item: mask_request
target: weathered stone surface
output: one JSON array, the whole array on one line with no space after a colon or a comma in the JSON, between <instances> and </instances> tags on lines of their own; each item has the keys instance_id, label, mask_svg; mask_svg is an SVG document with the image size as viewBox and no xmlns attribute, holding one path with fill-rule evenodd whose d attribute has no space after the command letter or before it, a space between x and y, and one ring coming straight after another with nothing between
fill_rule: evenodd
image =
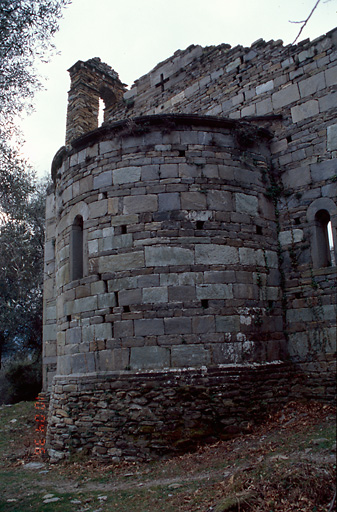
<instances>
[{"instance_id":1,"label":"weathered stone surface","mask_svg":"<svg viewBox=\"0 0 337 512\"><path fill-rule=\"evenodd\" d=\"M211 358L209 352L206 348L201 345L189 345L185 346L172 346L172 367L198 367L209 364Z\"/></svg>"},{"instance_id":2,"label":"weathered stone surface","mask_svg":"<svg viewBox=\"0 0 337 512\"><path fill-rule=\"evenodd\" d=\"M141 171L141 167L126 167L118 169L117 169L113 171L113 181L114 185L119 185L136 182L140 180Z\"/></svg>"},{"instance_id":3,"label":"weathered stone surface","mask_svg":"<svg viewBox=\"0 0 337 512\"><path fill-rule=\"evenodd\" d=\"M166 266L173 265L171 266L188 265L194 263L194 255L192 250L186 249L178 247L157 247L154 246L150 247L145 247L145 262L147 267L156 267Z\"/></svg>"},{"instance_id":4,"label":"weathered stone surface","mask_svg":"<svg viewBox=\"0 0 337 512\"><path fill-rule=\"evenodd\" d=\"M251 196L247 194L239 193L238 192L235 196L235 203L236 211L239 213L245 213L251 215L257 215L258 207L258 198L255 196Z\"/></svg>"},{"instance_id":5,"label":"weathered stone surface","mask_svg":"<svg viewBox=\"0 0 337 512\"><path fill-rule=\"evenodd\" d=\"M195 246L195 259L197 264L207 264L209 265L218 264L222 265L231 264L238 262L238 252L235 247L225 246L213 244L201 244Z\"/></svg>"},{"instance_id":6,"label":"weathered stone surface","mask_svg":"<svg viewBox=\"0 0 337 512\"><path fill-rule=\"evenodd\" d=\"M158 199L156 195L149 194L149 195L125 197L124 200L124 205L123 214L132 214L151 211L157 211L158 207Z\"/></svg>"},{"instance_id":7,"label":"weathered stone surface","mask_svg":"<svg viewBox=\"0 0 337 512\"><path fill-rule=\"evenodd\" d=\"M159 335L164 334L164 323L163 319L157 318L152 319L140 319L134 321L135 335L138 336Z\"/></svg>"},{"instance_id":8,"label":"weathered stone surface","mask_svg":"<svg viewBox=\"0 0 337 512\"><path fill-rule=\"evenodd\" d=\"M163 193L165 194L160 194L158 195L159 207L158 206L159 211L179 210L181 206L180 201L180 195L177 193Z\"/></svg>"},{"instance_id":9,"label":"weathered stone surface","mask_svg":"<svg viewBox=\"0 0 337 512\"><path fill-rule=\"evenodd\" d=\"M196 295L198 299L228 299L233 297L233 292L231 284L205 284L201 285L196 285Z\"/></svg>"},{"instance_id":10,"label":"weathered stone surface","mask_svg":"<svg viewBox=\"0 0 337 512\"><path fill-rule=\"evenodd\" d=\"M140 369L149 369L161 367L162 368L169 367L170 358L168 349L161 347L154 346L152 347L135 347L131 349L130 367L135 370Z\"/></svg>"},{"instance_id":11,"label":"weathered stone surface","mask_svg":"<svg viewBox=\"0 0 337 512\"><path fill-rule=\"evenodd\" d=\"M53 184L47 202L44 311L44 381L48 386L54 381L49 437L52 453L66 452L73 440L103 459L166 453L172 448L172 438L188 439L191 433L181 427L192 418L198 418L197 430L219 431L211 418L219 418L225 434L227 425L239 426L250 420L247 411L258 410L260 400L279 408L293 395L289 367L276 362L291 357L298 365L294 386L305 396L332 397L332 367L328 364L335 345L335 268L327 240L328 220L335 228L336 204L335 82L336 30L290 49L277 42L256 41L251 48L220 46L216 48L190 47L176 54L139 79L128 94L115 71L97 59L76 63L71 69L72 80L67 125L67 145L53 162ZM98 98L110 90L114 103L107 102L104 125L95 131Z\"/></svg>"},{"instance_id":12,"label":"weathered stone surface","mask_svg":"<svg viewBox=\"0 0 337 512\"><path fill-rule=\"evenodd\" d=\"M140 268L144 266L144 253L140 251L134 251L136 252L116 255L102 256L98 258L98 270L100 273L109 272L113 272L132 269Z\"/></svg>"},{"instance_id":13,"label":"weathered stone surface","mask_svg":"<svg viewBox=\"0 0 337 512\"><path fill-rule=\"evenodd\" d=\"M191 318L185 317L178 317L176 318L168 318L164 319L165 333L166 334L179 334L183 335L184 334L191 333Z\"/></svg>"},{"instance_id":14,"label":"weathered stone surface","mask_svg":"<svg viewBox=\"0 0 337 512\"><path fill-rule=\"evenodd\" d=\"M328 151L333 151L337 150L337 124L333 124L327 127L327 147Z\"/></svg>"},{"instance_id":15,"label":"weathered stone surface","mask_svg":"<svg viewBox=\"0 0 337 512\"><path fill-rule=\"evenodd\" d=\"M319 113L319 107L318 100L311 100L296 106L292 107L291 110L292 119L294 123L295 123L299 122L316 115Z\"/></svg>"},{"instance_id":16,"label":"weathered stone surface","mask_svg":"<svg viewBox=\"0 0 337 512\"><path fill-rule=\"evenodd\" d=\"M279 240L281 245L284 246L289 245L293 243L297 243L303 240L303 230L299 229L295 229L291 230L285 231L279 233Z\"/></svg>"},{"instance_id":17,"label":"weathered stone surface","mask_svg":"<svg viewBox=\"0 0 337 512\"><path fill-rule=\"evenodd\" d=\"M168 298L168 288L166 287L153 287L149 288L143 288L143 293L142 298L144 303L150 303L154 304L163 302L167 304Z\"/></svg>"},{"instance_id":18,"label":"weathered stone surface","mask_svg":"<svg viewBox=\"0 0 337 512\"><path fill-rule=\"evenodd\" d=\"M272 96L272 101L274 109L277 110L289 105L295 102L300 99L300 96L297 84L292 84L276 92Z\"/></svg>"},{"instance_id":19,"label":"weathered stone surface","mask_svg":"<svg viewBox=\"0 0 337 512\"><path fill-rule=\"evenodd\" d=\"M106 172L102 172L93 178L93 187L94 189L98 189L103 187L107 187L112 185L112 171L104 171Z\"/></svg>"}]
</instances>

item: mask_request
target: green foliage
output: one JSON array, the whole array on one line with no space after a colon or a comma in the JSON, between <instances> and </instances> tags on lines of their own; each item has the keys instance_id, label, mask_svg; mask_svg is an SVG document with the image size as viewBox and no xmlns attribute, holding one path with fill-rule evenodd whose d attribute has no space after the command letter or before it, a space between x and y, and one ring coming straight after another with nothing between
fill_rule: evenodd
<instances>
[{"instance_id":1,"label":"green foliage","mask_svg":"<svg viewBox=\"0 0 337 512\"><path fill-rule=\"evenodd\" d=\"M41 349L42 317L43 252L44 240L44 214L45 184L36 185L34 193L28 193L30 186L22 190L22 204L14 216L14 209L12 214L7 214L0 225L0 363L1 361L1 353L12 353L26 349L39 353Z\"/></svg>"},{"instance_id":2,"label":"green foliage","mask_svg":"<svg viewBox=\"0 0 337 512\"><path fill-rule=\"evenodd\" d=\"M0 19L0 125L5 120L12 120L16 114L29 106L27 101L31 100L36 89L40 87L40 82L36 73L35 64L37 60L44 61L49 59L53 46L50 41L52 37L58 29L58 24L63 7L69 4L69 0L1 0Z\"/></svg>"},{"instance_id":3,"label":"green foliage","mask_svg":"<svg viewBox=\"0 0 337 512\"><path fill-rule=\"evenodd\" d=\"M33 401L41 390L42 383L41 360L32 361L27 358L15 360L10 364L6 372L6 378L10 384L9 393L9 398L11 403L16 403L22 401Z\"/></svg>"},{"instance_id":4,"label":"green foliage","mask_svg":"<svg viewBox=\"0 0 337 512\"><path fill-rule=\"evenodd\" d=\"M32 108L30 104L35 92L42 86L36 71L36 62L49 60L53 50L51 39L57 30L63 8L70 3L70 0L1 0L0 15L0 366L2 352L20 350L22 346L37 349L41 346L42 289L44 191L38 183L34 172L20 155L20 134L16 126L17 115Z\"/></svg>"}]
</instances>

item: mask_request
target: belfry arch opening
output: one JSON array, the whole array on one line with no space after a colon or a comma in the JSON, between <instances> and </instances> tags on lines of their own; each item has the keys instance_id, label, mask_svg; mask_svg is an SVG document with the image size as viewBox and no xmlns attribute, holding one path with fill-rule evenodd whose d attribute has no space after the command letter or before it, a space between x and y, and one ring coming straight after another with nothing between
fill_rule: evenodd
<instances>
[{"instance_id":1,"label":"belfry arch opening","mask_svg":"<svg viewBox=\"0 0 337 512\"><path fill-rule=\"evenodd\" d=\"M70 239L70 268L71 280L81 279L83 276L84 265L83 264L84 251L83 236L83 217L79 215L76 216L72 225Z\"/></svg>"}]
</instances>

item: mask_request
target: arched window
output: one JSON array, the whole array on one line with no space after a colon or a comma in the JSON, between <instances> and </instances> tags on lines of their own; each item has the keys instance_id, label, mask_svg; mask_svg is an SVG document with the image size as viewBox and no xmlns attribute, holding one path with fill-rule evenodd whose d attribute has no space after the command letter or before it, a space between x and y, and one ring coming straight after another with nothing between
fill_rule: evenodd
<instances>
[{"instance_id":1,"label":"arched window","mask_svg":"<svg viewBox=\"0 0 337 512\"><path fill-rule=\"evenodd\" d=\"M329 242L328 231L328 225L330 221L330 217L329 213L325 210L319 210L315 216L316 236L316 240L318 251L318 258L316 263L318 267L324 267L331 266L331 258Z\"/></svg>"},{"instance_id":2,"label":"arched window","mask_svg":"<svg viewBox=\"0 0 337 512\"><path fill-rule=\"evenodd\" d=\"M83 257L84 253L83 246L83 216L77 215L74 220L71 230L70 247L70 268L71 280L75 280L83 278Z\"/></svg>"},{"instance_id":3,"label":"arched window","mask_svg":"<svg viewBox=\"0 0 337 512\"><path fill-rule=\"evenodd\" d=\"M337 214L336 206L332 200L328 198L320 198L312 202L307 211L307 217L311 226L312 238L311 244L312 252L313 267L318 268L327 267L336 265L336 212Z\"/></svg>"}]
</instances>

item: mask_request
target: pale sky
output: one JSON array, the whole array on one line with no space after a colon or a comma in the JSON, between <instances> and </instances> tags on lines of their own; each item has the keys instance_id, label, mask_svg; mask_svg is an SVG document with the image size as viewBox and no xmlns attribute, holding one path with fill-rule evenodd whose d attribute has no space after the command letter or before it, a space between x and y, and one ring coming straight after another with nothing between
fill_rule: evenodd
<instances>
[{"instance_id":1,"label":"pale sky","mask_svg":"<svg viewBox=\"0 0 337 512\"><path fill-rule=\"evenodd\" d=\"M44 83L46 89L35 96L35 111L22 124L26 143L24 147L25 154L40 175L49 173L53 156L64 143L66 118L67 94L70 84L68 70L76 61L99 57L117 71L121 80L130 87L136 79L147 73L159 63L169 57L178 49L182 50L193 44L207 46L228 43L233 47L237 45L248 46L261 37L266 41L282 39L285 45L293 42L301 26L288 22L304 20L312 10L317 0L128 0L124 2L113 0L72 0L72 5L66 9L54 42L60 54L53 57L52 61L39 67L40 73L47 79ZM337 0L322 0L302 34L300 40L308 38L312 40L337 26Z\"/></svg>"}]
</instances>

